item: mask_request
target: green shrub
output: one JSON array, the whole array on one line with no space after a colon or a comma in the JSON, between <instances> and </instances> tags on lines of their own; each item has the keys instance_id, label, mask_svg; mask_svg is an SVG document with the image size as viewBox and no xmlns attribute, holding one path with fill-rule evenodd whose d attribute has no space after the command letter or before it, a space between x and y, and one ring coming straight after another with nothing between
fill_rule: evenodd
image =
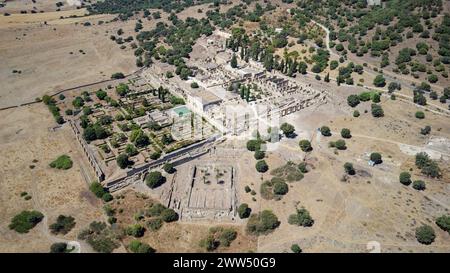
<instances>
[{"instance_id":1,"label":"green shrub","mask_svg":"<svg viewBox=\"0 0 450 273\"><path fill-rule=\"evenodd\" d=\"M331 132L330 128L326 126L322 126L320 129L321 134L324 136L331 136Z\"/></svg>"},{"instance_id":2,"label":"green shrub","mask_svg":"<svg viewBox=\"0 0 450 273\"><path fill-rule=\"evenodd\" d=\"M261 173L263 173L267 172L269 168L267 164L264 160L261 160L257 162L255 166L257 171Z\"/></svg>"},{"instance_id":3,"label":"green shrub","mask_svg":"<svg viewBox=\"0 0 450 273\"><path fill-rule=\"evenodd\" d=\"M27 233L33 228L40 222L41 222L44 217L44 215L38 211L23 211L17 215L13 217L9 226L8 227L13 230L14 230L19 233Z\"/></svg>"},{"instance_id":4,"label":"green shrub","mask_svg":"<svg viewBox=\"0 0 450 273\"><path fill-rule=\"evenodd\" d=\"M402 184L407 186L411 184L411 176L409 172L404 172L400 173L399 180L401 184L402 182Z\"/></svg>"},{"instance_id":5,"label":"green shrub","mask_svg":"<svg viewBox=\"0 0 450 273\"><path fill-rule=\"evenodd\" d=\"M149 172L145 179L146 183L149 188L153 189L159 186L164 183L166 179L165 178L161 173L157 171Z\"/></svg>"},{"instance_id":6,"label":"green shrub","mask_svg":"<svg viewBox=\"0 0 450 273\"><path fill-rule=\"evenodd\" d=\"M165 172L168 172L166 173L171 174L175 172L176 170L173 165L174 164L169 163L165 163L167 164L164 164L163 168Z\"/></svg>"},{"instance_id":7,"label":"green shrub","mask_svg":"<svg viewBox=\"0 0 450 273\"><path fill-rule=\"evenodd\" d=\"M416 238L420 243L428 245L434 242L434 240L436 236L434 231L432 227L427 225L423 225L417 228L415 234Z\"/></svg>"},{"instance_id":8,"label":"green shrub","mask_svg":"<svg viewBox=\"0 0 450 273\"><path fill-rule=\"evenodd\" d=\"M53 234L66 234L74 227L76 223L74 218L71 216L59 215L55 223L51 224L49 227L49 228Z\"/></svg>"},{"instance_id":9,"label":"green shrub","mask_svg":"<svg viewBox=\"0 0 450 273\"><path fill-rule=\"evenodd\" d=\"M302 162L298 165L298 169L299 169L301 173L307 173L308 171L307 167L307 163L306 162Z\"/></svg>"},{"instance_id":10,"label":"green shrub","mask_svg":"<svg viewBox=\"0 0 450 273\"><path fill-rule=\"evenodd\" d=\"M114 72L111 76L111 79L121 79L125 78L125 75L123 73L119 72L115 73Z\"/></svg>"},{"instance_id":11,"label":"green shrub","mask_svg":"<svg viewBox=\"0 0 450 273\"><path fill-rule=\"evenodd\" d=\"M102 198L105 193L107 193L107 192L99 182L92 182L90 186L89 187L91 192L95 194L97 198Z\"/></svg>"},{"instance_id":12,"label":"green shrub","mask_svg":"<svg viewBox=\"0 0 450 273\"><path fill-rule=\"evenodd\" d=\"M300 140L299 145L302 151L304 152L308 152L312 150L312 148L311 144L309 140L303 139L304 140Z\"/></svg>"},{"instance_id":13,"label":"green shrub","mask_svg":"<svg viewBox=\"0 0 450 273\"><path fill-rule=\"evenodd\" d=\"M116 160L118 165L121 169L124 169L131 165L132 163L129 159L129 158L128 154L123 153L119 155Z\"/></svg>"},{"instance_id":14,"label":"green shrub","mask_svg":"<svg viewBox=\"0 0 450 273\"><path fill-rule=\"evenodd\" d=\"M444 215L440 217L439 216L436 220L436 223L442 230L447 231L450 235L450 216L446 216Z\"/></svg>"},{"instance_id":15,"label":"green shrub","mask_svg":"<svg viewBox=\"0 0 450 273\"><path fill-rule=\"evenodd\" d=\"M360 100L358 96L353 94L354 95L351 95L347 97L347 101L348 105L352 107L356 107L360 102Z\"/></svg>"},{"instance_id":16,"label":"green shrub","mask_svg":"<svg viewBox=\"0 0 450 273\"><path fill-rule=\"evenodd\" d=\"M127 236L128 235L138 238L143 236L145 232L145 228L139 224L135 224L130 226L126 229Z\"/></svg>"},{"instance_id":17,"label":"green shrub","mask_svg":"<svg viewBox=\"0 0 450 273\"><path fill-rule=\"evenodd\" d=\"M351 138L351 131L349 129L345 128L344 127L341 131L341 135L342 137L347 139Z\"/></svg>"},{"instance_id":18,"label":"green shrub","mask_svg":"<svg viewBox=\"0 0 450 273\"><path fill-rule=\"evenodd\" d=\"M248 204L245 203L241 204L238 208L238 214L241 219L247 218L249 217L251 213L251 209L249 208Z\"/></svg>"},{"instance_id":19,"label":"green shrub","mask_svg":"<svg viewBox=\"0 0 450 273\"><path fill-rule=\"evenodd\" d=\"M61 169L65 170L70 169L73 165L73 163L70 157L66 155L62 155L57 158L57 159L50 163L50 167L53 168Z\"/></svg>"},{"instance_id":20,"label":"green shrub","mask_svg":"<svg viewBox=\"0 0 450 273\"><path fill-rule=\"evenodd\" d=\"M256 160L260 160L264 158L265 157L265 153L266 152L262 151L256 150L258 151L255 151L254 157Z\"/></svg>"},{"instance_id":21,"label":"green shrub","mask_svg":"<svg viewBox=\"0 0 450 273\"><path fill-rule=\"evenodd\" d=\"M430 159L427 153L423 152L416 154L416 165L420 170L421 168L421 173L431 177L433 178L437 177L441 177L442 175L441 171L438 165L434 160Z\"/></svg>"},{"instance_id":22,"label":"green shrub","mask_svg":"<svg viewBox=\"0 0 450 273\"><path fill-rule=\"evenodd\" d=\"M300 248L298 244L293 244L291 247L291 251L294 253L301 253L302 251L302 249Z\"/></svg>"},{"instance_id":23,"label":"green shrub","mask_svg":"<svg viewBox=\"0 0 450 273\"><path fill-rule=\"evenodd\" d=\"M371 107L371 112L373 117L382 117L384 116L384 112L381 106L377 104L372 104Z\"/></svg>"},{"instance_id":24,"label":"green shrub","mask_svg":"<svg viewBox=\"0 0 450 273\"><path fill-rule=\"evenodd\" d=\"M425 118L425 114L421 111L417 111L415 114L415 117L418 119L424 119Z\"/></svg>"},{"instance_id":25,"label":"green shrub","mask_svg":"<svg viewBox=\"0 0 450 273\"><path fill-rule=\"evenodd\" d=\"M278 181L273 184L273 190L274 194L279 195L285 195L289 190L289 188L287 184L283 181Z\"/></svg>"},{"instance_id":26,"label":"green shrub","mask_svg":"<svg viewBox=\"0 0 450 273\"><path fill-rule=\"evenodd\" d=\"M300 208L302 209L297 209L297 213L295 214L291 214L288 219L288 223L292 225L296 225L300 226L309 227L313 225L314 223L314 221L310 215L310 213L304 208Z\"/></svg>"},{"instance_id":27,"label":"green shrub","mask_svg":"<svg viewBox=\"0 0 450 273\"><path fill-rule=\"evenodd\" d=\"M129 243L128 248L131 252L136 253L152 253L156 252L156 250L146 243L143 243L137 240L134 240Z\"/></svg>"},{"instance_id":28,"label":"green shrub","mask_svg":"<svg viewBox=\"0 0 450 273\"><path fill-rule=\"evenodd\" d=\"M53 243L50 248L50 253L67 253L67 243L63 242L56 242L58 243Z\"/></svg>"},{"instance_id":29,"label":"green shrub","mask_svg":"<svg viewBox=\"0 0 450 273\"><path fill-rule=\"evenodd\" d=\"M159 203L155 203L149 208L147 212L148 216L152 217L156 217L161 215L161 214L166 208L165 206Z\"/></svg>"},{"instance_id":30,"label":"green shrub","mask_svg":"<svg viewBox=\"0 0 450 273\"><path fill-rule=\"evenodd\" d=\"M370 156L370 160L374 162L376 164L381 164L382 162L382 157L380 153L373 152L375 153L371 153Z\"/></svg>"},{"instance_id":31,"label":"green shrub","mask_svg":"<svg viewBox=\"0 0 450 273\"><path fill-rule=\"evenodd\" d=\"M355 170L352 163L348 162L347 161L344 165L344 169L346 173L350 175L354 175L355 174Z\"/></svg>"},{"instance_id":32,"label":"green shrub","mask_svg":"<svg viewBox=\"0 0 450 273\"><path fill-rule=\"evenodd\" d=\"M295 131L295 127L292 125L288 123L283 123L280 127L280 128L283 132L283 134L287 137L292 137L294 135Z\"/></svg>"},{"instance_id":33,"label":"green shrub","mask_svg":"<svg viewBox=\"0 0 450 273\"><path fill-rule=\"evenodd\" d=\"M149 220L148 219L147 226L151 231L155 231L159 230L162 226L163 225L163 221L159 218L154 218Z\"/></svg>"},{"instance_id":34,"label":"green shrub","mask_svg":"<svg viewBox=\"0 0 450 273\"><path fill-rule=\"evenodd\" d=\"M260 150L261 146L261 141L259 140L249 140L246 145L248 150L251 151L253 151Z\"/></svg>"},{"instance_id":35,"label":"green shrub","mask_svg":"<svg viewBox=\"0 0 450 273\"><path fill-rule=\"evenodd\" d=\"M425 182L421 180L416 180L415 182L414 180L412 187L417 190L425 190L426 186Z\"/></svg>"},{"instance_id":36,"label":"green shrub","mask_svg":"<svg viewBox=\"0 0 450 273\"><path fill-rule=\"evenodd\" d=\"M113 200L113 196L109 193L108 192L106 193L102 196L102 200L105 202L109 202Z\"/></svg>"},{"instance_id":37,"label":"green shrub","mask_svg":"<svg viewBox=\"0 0 450 273\"><path fill-rule=\"evenodd\" d=\"M161 219L165 222L170 222L177 221L179 217L177 213L172 209L171 209L168 208L163 211L162 211L161 215Z\"/></svg>"},{"instance_id":38,"label":"green shrub","mask_svg":"<svg viewBox=\"0 0 450 273\"><path fill-rule=\"evenodd\" d=\"M345 140L340 139L335 142L334 143L334 147L338 149L339 150L345 150L347 149Z\"/></svg>"},{"instance_id":39,"label":"green shrub","mask_svg":"<svg viewBox=\"0 0 450 273\"><path fill-rule=\"evenodd\" d=\"M249 219L247 223L247 232L251 234L259 235L262 234L266 234L272 231L280 225L280 222L279 222L277 217L272 211L268 210L263 210L263 211L257 214L252 214Z\"/></svg>"}]
</instances>

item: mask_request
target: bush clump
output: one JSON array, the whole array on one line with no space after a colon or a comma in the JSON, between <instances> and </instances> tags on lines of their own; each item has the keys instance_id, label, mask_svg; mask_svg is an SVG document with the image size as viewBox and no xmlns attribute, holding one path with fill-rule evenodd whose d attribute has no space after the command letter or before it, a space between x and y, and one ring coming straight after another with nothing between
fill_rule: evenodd
<instances>
[{"instance_id":1,"label":"bush clump","mask_svg":"<svg viewBox=\"0 0 450 273\"><path fill-rule=\"evenodd\" d=\"M400 174L399 179L400 183L401 183L406 186L410 185L412 181L411 180L411 176L409 172L403 172L401 173Z\"/></svg>"},{"instance_id":2,"label":"bush clump","mask_svg":"<svg viewBox=\"0 0 450 273\"><path fill-rule=\"evenodd\" d=\"M300 208L302 209L297 209L297 211L295 214L291 214L288 219L288 223L292 225L296 225L300 226L309 227L313 225L314 223L314 221L310 215L309 211L308 211L304 208Z\"/></svg>"},{"instance_id":3,"label":"bush clump","mask_svg":"<svg viewBox=\"0 0 450 273\"><path fill-rule=\"evenodd\" d=\"M137 240L132 240L128 246L128 248L131 252L136 253L152 253L156 252L156 250L146 243L143 243Z\"/></svg>"},{"instance_id":4,"label":"bush clump","mask_svg":"<svg viewBox=\"0 0 450 273\"><path fill-rule=\"evenodd\" d=\"M269 168L265 160L261 160L256 163L255 167L258 172L263 173L267 172Z\"/></svg>"},{"instance_id":5,"label":"bush clump","mask_svg":"<svg viewBox=\"0 0 450 273\"><path fill-rule=\"evenodd\" d=\"M166 177L162 176L161 172L157 171L149 172L145 179L146 183L149 188L153 189L161 185L165 182L165 178Z\"/></svg>"},{"instance_id":6,"label":"bush clump","mask_svg":"<svg viewBox=\"0 0 450 273\"><path fill-rule=\"evenodd\" d=\"M321 134L324 136L331 136L331 132L330 128L326 126L322 126L320 129Z\"/></svg>"},{"instance_id":7,"label":"bush clump","mask_svg":"<svg viewBox=\"0 0 450 273\"><path fill-rule=\"evenodd\" d=\"M71 251L67 249L67 243L63 242L56 242L58 243L53 243L50 247L50 253L67 253Z\"/></svg>"},{"instance_id":8,"label":"bush clump","mask_svg":"<svg viewBox=\"0 0 450 273\"><path fill-rule=\"evenodd\" d=\"M50 225L49 228L53 234L66 234L74 227L76 223L74 218L71 216L59 215L57 218L56 222Z\"/></svg>"},{"instance_id":9,"label":"bush clump","mask_svg":"<svg viewBox=\"0 0 450 273\"><path fill-rule=\"evenodd\" d=\"M294 253L301 253L302 251L302 250L298 244L293 244L291 247L291 251Z\"/></svg>"},{"instance_id":10,"label":"bush clump","mask_svg":"<svg viewBox=\"0 0 450 273\"><path fill-rule=\"evenodd\" d=\"M252 214L249 219L247 223L247 231L248 233L257 235L270 233L272 231L280 225L280 223L277 217L272 211L268 210L263 210L263 211L257 214Z\"/></svg>"},{"instance_id":11,"label":"bush clump","mask_svg":"<svg viewBox=\"0 0 450 273\"><path fill-rule=\"evenodd\" d=\"M420 111L418 111L415 113L415 117L418 119L424 119L425 117L425 116L424 112Z\"/></svg>"},{"instance_id":12,"label":"bush clump","mask_svg":"<svg viewBox=\"0 0 450 273\"><path fill-rule=\"evenodd\" d=\"M265 153L266 152L262 151L257 150L256 152L255 150L254 157L256 160L261 160L265 157Z\"/></svg>"},{"instance_id":13,"label":"bush clump","mask_svg":"<svg viewBox=\"0 0 450 273\"><path fill-rule=\"evenodd\" d=\"M302 151L304 152L308 152L312 150L312 148L311 144L309 140L304 139L299 141L299 145Z\"/></svg>"},{"instance_id":14,"label":"bush clump","mask_svg":"<svg viewBox=\"0 0 450 273\"><path fill-rule=\"evenodd\" d=\"M173 209L167 208L166 209L162 211L161 215L160 215L162 220L165 222L170 222L177 221L179 217L177 213L173 210Z\"/></svg>"},{"instance_id":15,"label":"bush clump","mask_svg":"<svg viewBox=\"0 0 450 273\"><path fill-rule=\"evenodd\" d=\"M436 221L437 226L439 226L442 230L447 231L450 235L450 215L446 216L444 215L442 216L437 218Z\"/></svg>"},{"instance_id":16,"label":"bush clump","mask_svg":"<svg viewBox=\"0 0 450 273\"><path fill-rule=\"evenodd\" d=\"M12 230L14 230L19 233L27 233L33 228L40 222L41 222L44 217L44 216L41 212L33 210L34 211L23 211L17 215L13 217L9 226L8 227Z\"/></svg>"},{"instance_id":17,"label":"bush clump","mask_svg":"<svg viewBox=\"0 0 450 273\"><path fill-rule=\"evenodd\" d=\"M176 170L173 165L174 164L169 163L165 163L167 164L164 164L163 168L165 172L168 172L166 173L171 174L175 172Z\"/></svg>"},{"instance_id":18,"label":"bush clump","mask_svg":"<svg viewBox=\"0 0 450 273\"><path fill-rule=\"evenodd\" d=\"M130 226L126 229L127 236L128 235L138 238L143 236L145 232L145 228L139 224L135 224Z\"/></svg>"},{"instance_id":19,"label":"bush clump","mask_svg":"<svg viewBox=\"0 0 450 273\"><path fill-rule=\"evenodd\" d=\"M71 159L68 155L62 155L57 158L57 159L50 163L50 167L64 170L70 169L73 165L73 163Z\"/></svg>"},{"instance_id":20,"label":"bush clump","mask_svg":"<svg viewBox=\"0 0 450 273\"><path fill-rule=\"evenodd\" d=\"M432 227L427 225L423 225L419 227L416 230L415 234L417 241L423 244L429 245L429 244L433 243L436 236L434 231Z\"/></svg>"},{"instance_id":21,"label":"bush clump","mask_svg":"<svg viewBox=\"0 0 450 273\"><path fill-rule=\"evenodd\" d=\"M438 177L438 178L442 176L441 170L440 169L438 165L434 160L430 159L427 153L423 152L416 154L415 159L415 163L418 168L421 169L421 173L431 177L434 178Z\"/></svg>"},{"instance_id":22,"label":"bush clump","mask_svg":"<svg viewBox=\"0 0 450 273\"><path fill-rule=\"evenodd\" d=\"M381 164L382 162L382 157L380 153L374 152L375 153L371 153L370 156L370 160L376 164Z\"/></svg>"},{"instance_id":23,"label":"bush clump","mask_svg":"<svg viewBox=\"0 0 450 273\"><path fill-rule=\"evenodd\" d=\"M94 221L95 222L91 222L88 228L80 232L78 239L82 240L86 240L87 242L95 251L103 253L110 253L121 245L117 241L118 234L117 234L109 227L105 224L107 223Z\"/></svg>"},{"instance_id":24,"label":"bush clump","mask_svg":"<svg viewBox=\"0 0 450 273\"><path fill-rule=\"evenodd\" d=\"M352 163L348 162L347 161L344 165L344 169L346 173L350 175L354 175L356 173Z\"/></svg>"},{"instance_id":25,"label":"bush clump","mask_svg":"<svg viewBox=\"0 0 450 273\"><path fill-rule=\"evenodd\" d=\"M113 200L113 196L108 192L108 190L103 187L100 182L94 181L96 182L92 182L89 188L91 189L89 190L97 196L95 197L101 198L103 201L108 202L112 200Z\"/></svg>"},{"instance_id":26,"label":"bush clump","mask_svg":"<svg viewBox=\"0 0 450 273\"><path fill-rule=\"evenodd\" d=\"M151 231L155 231L159 230L162 226L163 225L163 221L159 218L153 218L149 220L148 219L147 226Z\"/></svg>"},{"instance_id":27,"label":"bush clump","mask_svg":"<svg viewBox=\"0 0 450 273\"><path fill-rule=\"evenodd\" d=\"M420 180L417 180L413 182L412 187L417 190L421 191L426 189L426 185L424 181Z\"/></svg>"},{"instance_id":28,"label":"bush clump","mask_svg":"<svg viewBox=\"0 0 450 273\"><path fill-rule=\"evenodd\" d=\"M234 229L230 228L218 227L212 227L209 231L208 235L203 239L199 242L199 246L207 250L208 251L212 251L218 248L219 246L228 247L230 246L232 241L234 241L237 237L237 233Z\"/></svg>"},{"instance_id":29,"label":"bush clump","mask_svg":"<svg viewBox=\"0 0 450 273\"><path fill-rule=\"evenodd\" d=\"M343 128L341 131L341 136L344 138L348 139L352 137L351 135L351 131L347 128Z\"/></svg>"},{"instance_id":30,"label":"bush clump","mask_svg":"<svg viewBox=\"0 0 450 273\"><path fill-rule=\"evenodd\" d=\"M241 219L248 218L250 216L251 212L251 208L249 208L248 204L244 203L238 207L238 214Z\"/></svg>"}]
</instances>

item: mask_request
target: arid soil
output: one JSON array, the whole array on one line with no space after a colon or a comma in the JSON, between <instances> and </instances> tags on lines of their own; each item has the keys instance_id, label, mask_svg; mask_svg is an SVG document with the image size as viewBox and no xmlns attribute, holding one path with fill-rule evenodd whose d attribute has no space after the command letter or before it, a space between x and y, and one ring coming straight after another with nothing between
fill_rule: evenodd
<instances>
[{"instance_id":1,"label":"arid soil","mask_svg":"<svg viewBox=\"0 0 450 273\"><path fill-rule=\"evenodd\" d=\"M66 240L76 240L79 231L93 220L99 220L103 218L102 203L89 191L87 181L93 176L84 156L79 152L79 148L68 126L52 131L51 127L55 126L53 117L42 103L36 105L3 111L0 123L0 144L2 152L0 156L2 163L0 170L0 208L2 212L0 219L0 252L48 252L51 243ZM11 218L23 210L38 210L46 216L36 227L26 234L20 234L8 228ZM75 218L76 225L66 236L54 236L49 232L48 225L52 224L59 214L69 215ZM68 154L73 159L73 167L68 170L59 170L50 168L48 164L62 154ZM19 195L23 192L27 192L32 198L28 201ZM82 252L90 250L82 247Z\"/></svg>"}]
</instances>

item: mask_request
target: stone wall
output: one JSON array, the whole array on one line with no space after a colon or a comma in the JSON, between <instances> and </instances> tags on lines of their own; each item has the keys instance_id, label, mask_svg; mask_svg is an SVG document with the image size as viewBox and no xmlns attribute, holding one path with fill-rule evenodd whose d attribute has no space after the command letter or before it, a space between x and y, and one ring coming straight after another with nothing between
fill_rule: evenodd
<instances>
[{"instance_id":1,"label":"stone wall","mask_svg":"<svg viewBox=\"0 0 450 273\"><path fill-rule=\"evenodd\" d=\"M79 144L80 144L84 153L87 157L91 167L92 167L97 178L99 182L100 182L104 181L105 177L105 175L100 166L93 152L90 148L87 143L83 138L79 130L72 120L69 120L70 127L71 127Z\"/></svg>"}]
</instances>

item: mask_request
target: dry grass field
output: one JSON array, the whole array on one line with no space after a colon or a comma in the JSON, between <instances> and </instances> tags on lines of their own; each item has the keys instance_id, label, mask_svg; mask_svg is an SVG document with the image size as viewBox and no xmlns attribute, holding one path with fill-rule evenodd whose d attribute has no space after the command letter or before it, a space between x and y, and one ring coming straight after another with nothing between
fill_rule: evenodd
<instances>
[{"instance_id":1,"label":"dry grass field","mask_svg":"<svg viewBox=\"0 0 450 273\"><path fill-rule=\"evenodd\" d=\"M191 167L199 162L211 162L233 166L237 169L236 187L239 204L247 203L254 213L267 209L272 210L282 224L271 233L257 237L246 233L246 220L227 221L181 221L165 224L157 231L147 230L140 241L147 243L159 252L206 252L198 244L213 226L233 227L238 233L237 239L227 248L220 247L216 252L289 252L292 244L297 243L306 252L368 252L368 242L379 242L382 252L450 252L450 234L440 229L434 222L437 217L450 214L450 127L449 116L424 110L425 119L414 118L419 109L412 101L392 100L383 95L380 103L384 111L384 118L374 118L371 114L371 102L362 102L354 109L347 105L346 96L368 90L355 86L336 86L337 70L326 69L322 74L330 73L331 83L315 80L309 64L308 75L297 75L294 80L331 93L327 103L301 110L282 119L295 126L297 136L291 139L283 137L277 149L266 154L269 171L263 174L256 172L254 155L246 149L246 140L230 137L211 152L176 168L178 177L187 175ZM55 242L77 240L77 235L93 221L107 221L102 202L89 191L88 183L93 180L94 175L68 124L57 126L50 112L44 104L40 103L1 111L0 130L0 239L0 252L48 252L51 244ZM66 4L57 12L54 1L38 0L33 6L30 1L8 1L8 5L0 10L0 81L4 84L0 90L0 108L31 102L45 94L51 94L59 90L109 79L115 71L127 74L137 70L131 43L124 43L124 49L109 38L122 28L122 37L135 36L136 17L124 22L112 20L114 15L86 15L87 10ZM116 211L117 227L124 228L137 223L145 225L145 220L135 220L135 215L146 210L168 187L167 183L158 189L151 190L142 183L116 192L110 205ZM309 170L300 181L288 183L290 191L279 200L266 200L261 196L260 187L263 182L272 178L271 171L291 161L298 164L305 158ZM26 234L20 234L8 228L11 218L23 210L38 210L45 215L44 220ZM422 175L415 165L414 156L418 151L426 151L437 161L444 174L440 179L433 179ZM74 216L76 227L64 236L51 234L48 227L61 214ZM314 221L313 227L301 227L288 224L288 216L301 207L308 209ZM415 229L423 224L431 225L436 233L436 239L432 245L421 245L415 238ZM398 182L401 171L411 171L413 181L420 179L426 182L426 190L419 191ZM177 15L181 20L190 17L203 18L212 7L207 4L188 8ZM70 155L74 166L68 170L56 170L48 164L62 154ZM347 150L338 150L329 147L329 142L341 139L340 132L342 128L351 129L352 138L346 140ZM359 58L351 54L345 63L377 65L380 60L373 58ZM306 51L314 44L309 40L306 45L294 45L288 50L301 52L299 59L310 58L312 54ZM354 83L372 84L375 73L364 72L361 76L353 73ZM161 12L161 19L142 20L143 30L149 30L159 22L167 22L168 13ZM383 155L383 163L375 166L368 165L369 154L377 151ZM301 139L310 139L313 149L308 155L300 150L298 143ZM91 92L106 85L99 84L86 89L80 88L67 94L67 103L80 92L86 90ZM115 252L127 252L126 246L135 238L124 236ZM343 166L347 162L353 163L357 175L346 177ZM330 126L333 136L323 137L316 129L323 125ZM276 1L280 6L274 14L281 17L289 5ZM427 125L432 127L430 135L424 136L418 132ZM248 30L256 29L260 24L247 22L243 26ZM82 252L93 252L86 242L80 241ZM394 55L411 40L392 48ZM399 93L411 96L412 90L405 86ZM447 86L449 81L441 78L437 85ZM357 109L362 115L357 118L351 114ZM28 201L20 194L24 192L32 197ZM222 13L234 5L221 6ZM245 192L246 185L255 192ZM33 7L42 12L30 13ZM433 42L433 55L438 45ZM275 52L283 57L283 49ZM336 53L329 60L338 60ZM27 10L28 14L19 14L23 10ZM392 70L392 64L385 71ZM430 100L430 104L439 104Z\"/></svg>"},{"instance_id":2,"label":"dry grass field","mask_svg":"<svg viewBox=\"0 0 450 273\"><path fill-rule=\"evenodd\" d=\"M103 215L102 204L89 190L86 180L93 176L84 156L80 152L71 130L68 126L54 131L49 130L54 126L54 120L44 105L39 104L31 106L3 111L0 123L0 144L2 152L0 156L2 163L0 170L0 209L2 213L0 217L0 252L48 252L51 243L61 240L76 240L79 231L86 225L94 220L102 219ZM20 234L8 228L11 218L23 210L33 210L41 211L45 216L42 222L26 234ZM64 236L55 237L49 233L48 226L61 214L70 215L75 218L76 224L73 230ZM50 168L48 164L62 154L68 154L74 162L72 168L68 170L59 170ZM27 192L31 197L30 201L21 196L21 192Z\"/></svg>"},{"instance_id":3,"label":"dry grass field","mask_svg":"<svg viewBox=\"0 0 450 273\"><path fill-rule=\"evenodd\" d=\"M126 26L119 26L115 23L106 23L98 25L99 21L107 22L114 16L105 15L84 17L85 9L69 11L51 12L32 14L16 14L0 17L0 56L2 60L0 67L0 79L4 84L0 96L0 108L30 102L45 94L51 94L58 90L77 86L108 79L114 72L121 72L127 74L136 70L135 61L130 48L123 50L119 49L119 46L110 40L108 32L115 32L122 27L126 30ZM86 22L90 22L92 26L82 26ZM74 14L82 17L68 18ZM132 22L128 22L129 27L133 27ZM21 72L13 74L13 69ZM64 15L64 19L59 18Z\"/></svg>"}]
</instances>

